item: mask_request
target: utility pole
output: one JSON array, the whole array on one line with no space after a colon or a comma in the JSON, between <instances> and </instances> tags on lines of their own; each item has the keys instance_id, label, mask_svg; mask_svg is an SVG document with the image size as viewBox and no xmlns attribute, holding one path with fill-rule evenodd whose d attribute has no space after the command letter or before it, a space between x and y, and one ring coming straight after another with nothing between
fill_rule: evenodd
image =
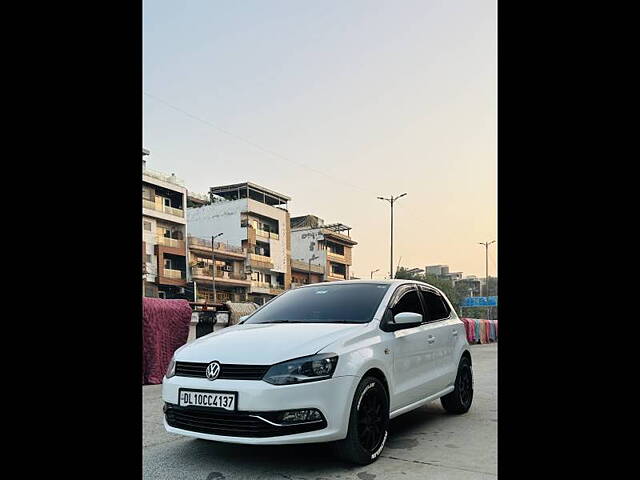
<instances>
[{"instance_id":1,"label":"utility pole","mask_svg":"<svg viewBox=\"0 0 640 480\"><path fill-rule=\"evenodd\" d=\"M373 274L379 271L381 269L377 269L375 270L370 272L371 278L372 280L373 278Z\"/></svg>"},{"instance_id":2,"label":"utility pole","mask_svg":"<svg viewBox=\"0 0 640 480\"><path fill-rule=\"evenodd\" d=\"M496 240L494 240L490 242L477 242L480 244L484 246L485 246L485 262L486 266L485 275L486 286L485 297L489 297L489 286L488 277L489 279L488 270L488 246L496 242ZM489 314L490 308L491 307L487 306L487 316L491 316Z\"/></svg>"},{"instance_id":3,"label":"utility pole","mask_svg":"<svg viewBox=\"0 0 640 480\"><path fill-rule=\"evenodd\" d=\"M390 224L390 279L393 279L395 276L393 268L393 206L395 201L404 196L408 193L404 193L396 197L391 196L390 198L378 197L378 199L388 201L390 204L391 209Z\"/></svg>"},{"instance_id":4,"label":"utility pole","mask_svg":"<svg viewBox=\"0 0 640 480\"><path fill-rule=\"evenodd\" d=\"M212 277L213 299L213 303L215 306L216 300L216 294L215 275L216 271L215 256L215 250L214 252L215 244L215 238L219 237L220 236L224 233L220 233L216 235L212 235L212 263L213 261L212 270Z\"/></svg>"}]
</instances>

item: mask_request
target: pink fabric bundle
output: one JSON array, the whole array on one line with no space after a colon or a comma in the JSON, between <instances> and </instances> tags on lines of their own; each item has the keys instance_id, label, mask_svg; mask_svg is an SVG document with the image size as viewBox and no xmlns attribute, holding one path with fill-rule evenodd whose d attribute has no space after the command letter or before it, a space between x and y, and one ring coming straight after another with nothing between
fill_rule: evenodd
<instances>
[{"instance_id":1,"label":"pink fabric bundle","mask_svg":"<svg viewBox=\"0 0 640 480\"><path fill-rule=\"evenodd\" d=\"M143 297L143 317L142 321L143 333L143 385L154 384L160 384L175 350L186 343L189 332L192 310L187 300L169 300Z\"/></svg>"}]
</instances>

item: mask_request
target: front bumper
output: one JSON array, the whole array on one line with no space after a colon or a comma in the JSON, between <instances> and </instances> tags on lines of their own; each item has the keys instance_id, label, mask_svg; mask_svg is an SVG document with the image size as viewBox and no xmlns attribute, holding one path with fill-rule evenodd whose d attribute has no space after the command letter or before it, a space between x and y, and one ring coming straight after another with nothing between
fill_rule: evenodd
<instances>
[{"instance_id":1,"label":"front bumper","mask_svg":"<svg viewBox=\"0 0 640 480\"><path fill-rule=\"evenodd\" d=\"M165 403L178 405L178 389L185 388L218 391L238 391L237 410L248 414L254 413L310 408L318 408L326 420L326 428L307 432L266 437L259 437L216 435L172 427L164 420L165 429L169 432L203 439L234 443L262 445L325 442L339 440L345 438L347 434L348 422L352 399L359 379L353 376L334 377L330 379L294 385L275 386L263 381L241 380L227 380L219 379L212 381L206 379L174 376L163 381L162 396Z\"/></svg>"}]
</instances>

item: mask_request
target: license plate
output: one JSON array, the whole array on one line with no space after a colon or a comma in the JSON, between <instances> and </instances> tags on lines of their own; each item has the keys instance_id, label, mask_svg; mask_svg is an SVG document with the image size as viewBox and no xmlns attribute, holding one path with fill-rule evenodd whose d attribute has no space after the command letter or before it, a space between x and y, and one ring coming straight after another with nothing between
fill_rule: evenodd
<instances>
[{"instance_id":1,"label":"license plate","mask_svg":"<svg viewBox=\"0 0 640 480\"><path fill-rule=\"evenodd\" d=\"M223 409L232 411L236 409L236 392L216 392L206 391L184 390L179 390L179 406L191 406L215 408Z\"/></svg>"}]
</instances>

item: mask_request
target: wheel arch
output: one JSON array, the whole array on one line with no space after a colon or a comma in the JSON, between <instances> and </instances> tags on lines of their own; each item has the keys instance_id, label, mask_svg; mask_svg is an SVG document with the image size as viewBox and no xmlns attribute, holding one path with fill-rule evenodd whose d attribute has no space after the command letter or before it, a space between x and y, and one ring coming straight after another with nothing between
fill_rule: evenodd
<instances>
[{"instance_id":1,"label":"wheel arch","mask_svg":"<svg viewBox=\"0 0 640 480\"><path fill-rule=\"evenodd\" d=\"M470 365L472 365L472 359L471 354L469 350L465 348L462 353L462 354L458 363L464 358L467 358L469 361Z\"/></svg>"},{"instance_id":2,"label":"wheel arch","mask_svg":"<svg viewBox=\"0 0 640 480\"><path fill-rule=\"evenodd\" d=\"M376 378L382 382L385 387L387 394L390 400L391 393L389 383L385 374L382 370L376 367L371 367L363 374L362 378L369 376Z\"/></svg>"}]
</instances>

